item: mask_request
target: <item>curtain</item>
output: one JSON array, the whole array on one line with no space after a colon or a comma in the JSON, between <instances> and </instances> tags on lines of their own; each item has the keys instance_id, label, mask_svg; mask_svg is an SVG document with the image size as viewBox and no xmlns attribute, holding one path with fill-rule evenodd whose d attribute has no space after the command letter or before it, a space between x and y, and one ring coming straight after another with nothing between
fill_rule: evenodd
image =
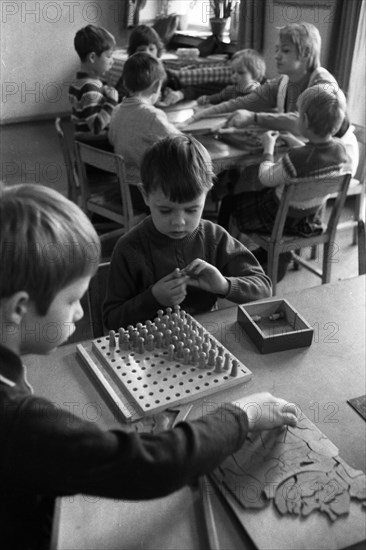
<instances>
[{"instance_id":1,"label":"curtain","mask_svg":"<svg viewBox=\"0 0 366 550\"><path fill-rule=\"evenodd\" d=\"M264 42L265 3L265 0L241 0L240 5L239 18L238 49L249 48L255 49L260 52L263 52Z\"/></svg>"},{"instance_id":2,"label":"curtain","mask_svg":"<svg viewBox=\"0 0 366 550\"><path fill-rule=\"evenodd\" d=\"M342 90L347 93L349 84L350 75L353 53L362 3L362 0L337 0L335 10L333 27L331 37L331 45L328 63L326 66L329 70L336 78Z\"/></svg>"},{"instance_id":3,"label":"curtain","mask_svg":"<svg viewBox=\"0 0 366 550\"><path fill-rule=\"evenodd\" d=\"M348 108L351 121L361 125L366 126L365 99L366 67L366 61L365 57L366 49L366 0L363 0L359 18L359 22L355 44L353 57L350 76L348 100Z\"/></svg>"}]
</instances>

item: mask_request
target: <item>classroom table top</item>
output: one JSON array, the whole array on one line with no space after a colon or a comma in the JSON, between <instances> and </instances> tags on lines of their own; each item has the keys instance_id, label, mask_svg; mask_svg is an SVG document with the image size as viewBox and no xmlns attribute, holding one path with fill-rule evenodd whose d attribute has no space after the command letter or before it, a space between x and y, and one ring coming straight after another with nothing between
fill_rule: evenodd
<instances>
[{"instance_id":1,"label":"classroom table top","mask_svg":"<svg viewBox=\"0 0 366 550\"><path fill-rule=\"evenodd\" d=\"M346 401L365 393L365 275L285 295L287 300L314 329L314 338L311 346L264 355L260 354L252 341L236 322L237 306L202 315L197 318L205 327L252 371L254 377L246 384L216 394L216 402L233 401L241 396L261 391L270 391L273 395L296 402L306 416L338 447L340 456L352 467L365 471L365 421ZM176 549L207 549L208 545L203 509L197 487L187 487L169 496L151 501L131 502L88 497L81 495L59 499L54 527L53 548L59 550L74 549L151 549L155 548ZM75 413L91 419L98 404L98 422L105 427L115 426L116 422L113 413L76 358L74 343L60 348L50 357L27 356L24 361L28 366L28 377L38 394L46 396L60 406L71 408ZM221 549L253 549L253 545L223 500L213 490L212 501ZM200 401L194 403L190 418L198 417L207 403ZM210 402L215 402L215 397L211 395Z\"/></svg>"}]
</instances>

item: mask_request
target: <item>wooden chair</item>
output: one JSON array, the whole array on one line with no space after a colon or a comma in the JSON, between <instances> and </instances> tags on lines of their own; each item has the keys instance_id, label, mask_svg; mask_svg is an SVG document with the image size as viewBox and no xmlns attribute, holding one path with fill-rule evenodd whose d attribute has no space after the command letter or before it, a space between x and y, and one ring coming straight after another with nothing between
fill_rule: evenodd
<instances>
[{"instance_id":1,"label":"wooden chair","mask_svg":"<svg viewBox=\"0 0 366 550\"><path fill-rule=\"evenodd\" d=\"M102 306L106 296L108 276L110 262L100 263L96 273L92 279L91 279L87 293L87 299L90 324L93 338L97 338L103 336L105 333L102 315Z\"/></svg>"},{"instance_id":2,"label":"wooden chair","mask_svg":"<svg viewBox=\"0 0 366 550\"><path fill-rule=\"evenodd\" d=\"M78 203L80 195L80 184L76 170L74 140L74 132L71 124L67 124L59 116L55 120L55 128L59 139L67 174L67 197L74 202Z\"/></svg>"},{"instance_id":3,"label":"wooden chair","mask_svg":"<svg viewBox=\"0 0 366 550\"><path fill-rule=\"evenodd\" d=\"M88 215L96 214L117 224L119 227L101 235L101 239L116 237L127 232L145 217L146 213L134 211L131 198L130 188L126 181L124 160L120 155L97 148L85 143L76 141L75 144L77 171L80 183L81 197L81 206ZM95 174L91 182L87 170L88 166L100 170L99 183L95 185ZM111 174L116 175L112 182L110 178Z\"/></svg>"},{"instance_id":4,"label":"wooden chair","mask_svg":"<svg viewBox=\"0 0 366 550\"><path fill-rule=\"evenodd\" d=\"M351 179L350 185L348 190L347 197L354 197L353 218L345 221L338 224L338 231L345 230L353 228L353 244L357 244L358 227L358 223L362 218L362 214L364 210L365 187L366 183L366 165L365 167L366 159L366 129L364 126L353 124L359 148L359 162L355 177ZM335 199L335 195L333 194L328 197L328 199Z\"/></svg>"},{"instance_id":5,"label":"wooden chair","mask_svg":"<svg viewBox=\"0 0 366 550\"><path fill-rule=\"evenodd\" d=\"M318 180L307 183L299 182L289 184L285 186L271 235L252 233L247 235L249 239L267 251L268 257L267 275L271 278L273 287L273 295L276 294L279 254L290 251L295 261L306 268L315 275L321 278L322 284L330 282L332 262L332 252L337 226L346 197L351 177L350 173L339 177L329 178L320 184ZM297 201L305 201L310 199L321 198L331 193L338 194L331 208L331 212L326 229L322 234L310 237L302 237L294 235L284 235L283 231L290 203L295 197ZM303 248L315 246L323 244L323 255L322 270L317 269L308 261L300 257L298 251Z\"/></svg>"}]
</instances>

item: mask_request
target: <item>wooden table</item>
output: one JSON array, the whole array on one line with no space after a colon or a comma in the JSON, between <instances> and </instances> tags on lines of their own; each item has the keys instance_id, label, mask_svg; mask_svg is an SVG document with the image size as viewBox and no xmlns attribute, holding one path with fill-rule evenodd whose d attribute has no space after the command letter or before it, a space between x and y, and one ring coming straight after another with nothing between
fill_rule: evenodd
<instances>
[{"instance_id":1,"label":"wooden table","mask_svg":"<svg viewBox=\"0 0 366 550\"><path fill-rule=\"evenodd\" d=\"M217 174L227 169L234 168L244 168L250 165L259 163L261 158L261 154L251 152L240 147L227 143L223 141L213 134L204 134L195 136L205 147L208 151L212 160L215 173ZM194 109L197 105L197 101L184 101L174 105L163 109L166 113L169 121L175 124L181 123L187 120L194 114Z\"/></svg>"},{"instance_id":2,"label":"wooden table","mask_svg":"<svg viewBox=\"0 0 366 550\"><path fill-rule=\"evenodd\" d=\"M242 395L267 390L277 396L296 402L304 413L339 448L340 456L354 468L365 470L365 421L347 404L347 399L362 395L365 391L365 291L366 275L289 294L285 296L314 329L314 339L311 347L264 355L260 355L252 342L236 323L237 308L233 307L200 316L199 321L254 373L249 384L212 396L209 403L196 402L190 416L196 417L216 403L235 400ZM199 492L196 487L188 487L165 498L138 503L80 496L59 499L54 534L53 547L59 550L76 549L208 549L208 544ZM88 419L97 421L103 426L112 426L116 423L112 413L76 359L74 344L61 347L52 357L27 357L24 363L28 364L28 376L38 393ZM252 549L253 545L221 498L214 492L212 496L221 549Z\"/></svg>"}]
</instances>

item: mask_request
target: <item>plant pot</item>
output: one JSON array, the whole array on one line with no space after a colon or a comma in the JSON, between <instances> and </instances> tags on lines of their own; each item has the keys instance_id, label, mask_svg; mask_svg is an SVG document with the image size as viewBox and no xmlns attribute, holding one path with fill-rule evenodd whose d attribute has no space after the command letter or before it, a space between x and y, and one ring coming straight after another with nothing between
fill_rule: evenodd
<instances>
[{"instance_id":1,"label":"plant pot","mask_svg":"<svg viewBox=\"0 0 366 550\"><path fill-rule=\"evenodd\" d=\"M210 22L212 33L215 36L219 39L222 40L225 32L230 25L230 18L224 18L226 19L218 18L212 18L211 17Z\"/></svg>"}]
</instances>

